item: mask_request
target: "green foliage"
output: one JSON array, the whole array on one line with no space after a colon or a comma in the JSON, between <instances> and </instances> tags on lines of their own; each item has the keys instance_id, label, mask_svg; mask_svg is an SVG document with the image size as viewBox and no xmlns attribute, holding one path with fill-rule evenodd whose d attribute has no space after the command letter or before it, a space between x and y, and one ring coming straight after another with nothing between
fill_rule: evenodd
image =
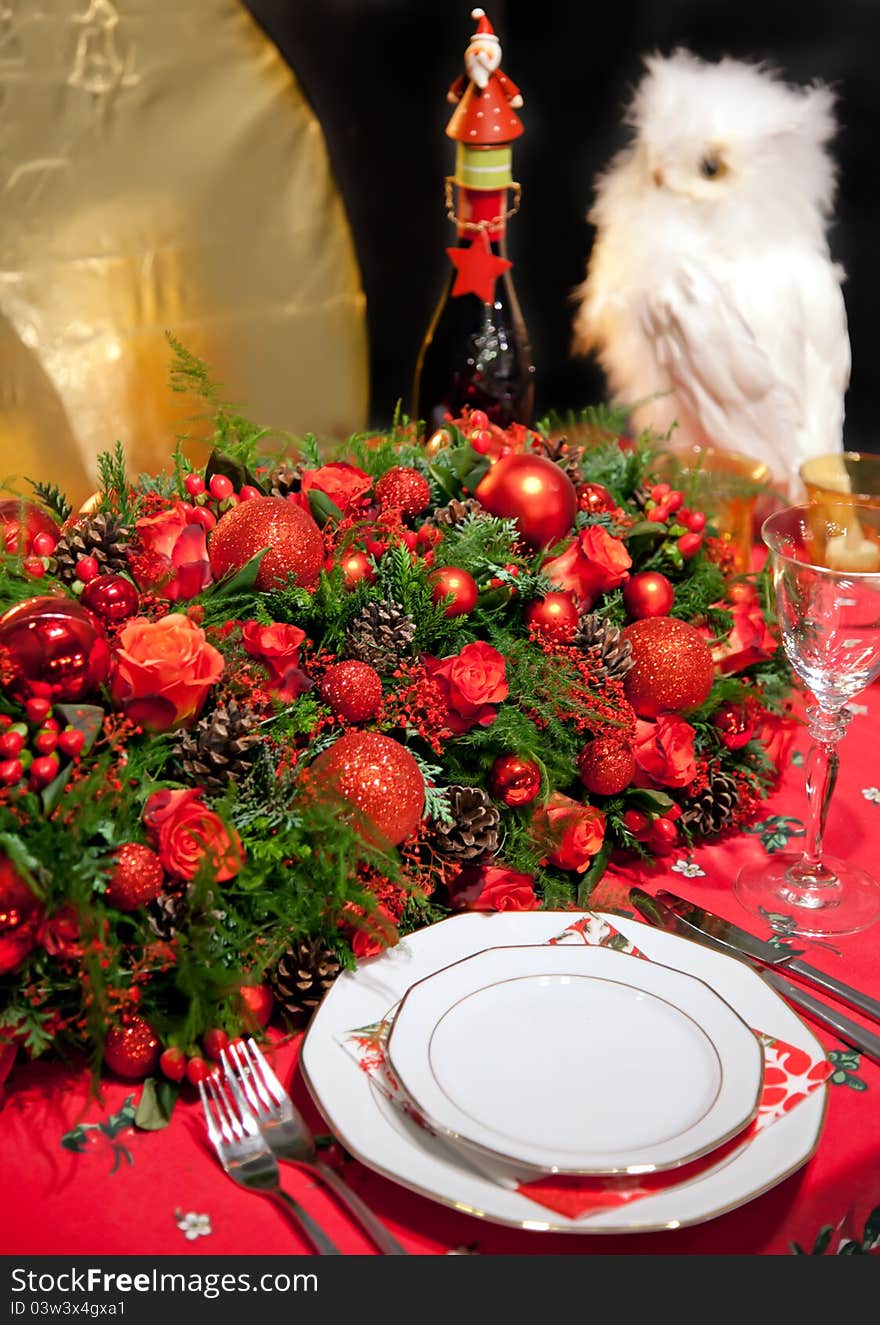
<instances>
[{"instance_id":1,"label":"green foliage","mask_svg":"<svg viewBox=\"0 0 880 1325\"><path fill-rule=\"evenodd\" d=\"M25 480L31 487L37 500L41 503L60 524L64 523L72 512L72 506L65 495L57 485L51 483L34 480L26 476Z\"/></svg>"},{"instance_id":2,"label":"green foliage","mask_svg":"<svg viewBox=\"0 0 880 1325\"><path fill-rule=\"evenodd\" d=\"M100 482L100 497L98 509L101 513L111 513L118 516L123 525L132 526L137 517L140 505L139 497L131 489L128 476L124 448L121 441L117 441L114 450L100 453L97 460Z\"/></svg>"},{"instance_id":3,"label":"green foliage","mask_svg":"<svg viewBox=\"0 0 880 1325\"><path fill-rule=\"evenodd\" d=\"M236 407L223 399L206 363L186 349L176 337L167 332L167 338L174 354L170 374L170 386L173 391L192 395L201 400L207 409L192 421L208 421L213 427L211 441L216 449L244 466L254 467L258 460L261 447L267 438L275 436L291 440L287 435L253 423L240 414ZM191 435L184 432L179 438L182 443Z\"/></svg>"}]
</instances>

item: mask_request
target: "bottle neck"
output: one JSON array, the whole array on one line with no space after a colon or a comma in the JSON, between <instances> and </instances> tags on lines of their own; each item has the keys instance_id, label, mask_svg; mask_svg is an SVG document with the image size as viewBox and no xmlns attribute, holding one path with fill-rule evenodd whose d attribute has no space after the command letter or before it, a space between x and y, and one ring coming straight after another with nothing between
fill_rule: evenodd
<instances>
[{"instance_id":1,"label":"bottle neck","mask_svg":"<svg viewBox=\"0 0 880 1325\"><path fill-rule=\"evenodd\" d=\"M493 190L479 190L458 186L458 200L456 214L458 221L458 237L460 243L471 243L478 232L471 226L485 224L489 241L494 246L499 245L503 247L506 237L506 221L505 217L508 207L508 190L504 188Z\"/></svg>"}]
</instances>

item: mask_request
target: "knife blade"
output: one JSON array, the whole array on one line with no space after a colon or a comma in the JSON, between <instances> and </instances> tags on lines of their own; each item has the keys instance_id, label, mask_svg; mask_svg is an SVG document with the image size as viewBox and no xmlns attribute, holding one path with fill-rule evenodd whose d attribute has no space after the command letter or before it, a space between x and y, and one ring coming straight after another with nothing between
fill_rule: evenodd
<instances>
[{"instance_id":1,"label":"knife blade","mask_svg":"<svg viewBox=\"0 0 880 1325\"><path fill-rule=\"evenodd\" d=\"M740 928L735 924L665 890L660 890L657 895L664 905L668 906L690 925L709 936L734 956L748 956L764 965L779 968L787 975L794 975L880 1023L880 1001L850 986L789 953L783 948L778 948Z\"/></svg>"},{"instance_id":2,"label":"knife blade","mask_svg":"<svg viewBox=\"0 0 880 1325\"><path fill-rule=\"evenodd\" d=\"M782 997L834 1032L840 1040L876 1062L880 1063L880 1037L826 1004L772 969L768 969L757 960L734 950L728 945L718 941L684 919L662 900L662 893L655 898L638 888L632 888L629 893L630 901L643 917L652 925L674 935L696 942L708 948L741 961L753 969Z\"/></svg>"}]
</instances>

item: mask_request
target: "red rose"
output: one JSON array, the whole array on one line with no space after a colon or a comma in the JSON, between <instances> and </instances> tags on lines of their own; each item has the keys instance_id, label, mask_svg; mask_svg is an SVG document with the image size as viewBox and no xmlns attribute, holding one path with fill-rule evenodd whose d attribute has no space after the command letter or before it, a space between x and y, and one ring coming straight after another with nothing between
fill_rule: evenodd
<instances>
[{"instance_id":1,"label":"red rose","mask_svg":"<svg viewBox=\"0 0 880 1325\"><path fill-rule=\"evenodd\" d=\"M393 917L385 906L381 904L373 911L367 912L356 904L349 902L343 910L354 918L352 923L353 933L351 940L352 951L355 957L359 959L374 956L397 943L399 935Z\"/></svg>"},{"instance_id":2,"label":"red rose","mask_svg":"<svg viewBox=\"0 0 880 1325\"><path fill-rule=\"evenodd\" d=\"M42 945L51 956L64 960L79 960L83 954L83 946L79 922L75 909L69 905L62 905L53 915L46 919L41 932Z\"/></svg>"},{"instance_id":3,"label":"red rose","mask_svg":"<svg viewBox=\"0 0 880 1325\"><path fill-rule=\"evenodd\" d=\"M143 817L163 866L168 873L185 880L193 879L207 857L211 865L215 882L223 882L237 874L243 862L242 844L234 830L227 829L218 815L203 804L202 790L188 789L173 790L165 789L150 795L145 807Z\"/></svg>"},{"instance_id":4,"label":"red rose","mask_svg":"<svg viewBox=\"0 0 880 1325\"><path fill-rule=\"evenodd\" d=\"M489 726L497 716L494 705L503 701L509 693L505 672L505 661L503 655L491 646L480 641L465 646L459 654L428 664L428 669L439 686L448 710L447 725L452 732L460 734L477 725Z\"/></svg>"},{"instance_id":5,"label":"red rose","mask_svg":"<svg viewBox=\"0 0 880 1325\"><path fill-rule=\"evenodd\" d=\"M590 608L602 592L619 586L626 580L632 563L623 541L609 534L602 526L594 525L583 530L560 555L544 563L541 569L555 585L564 591L574 593L581 610Z\"/></svg>"},{"instance_id":6,"label":"red rose","mask_svg":"<svg viewBox=\"0 0 880 1325\"><path fill-rule=\"evenodd\" d=\"M136 529L146 557L135 558L139 587L154 590L159 596L172 601L192 598L201 592L212 580L204 527L198 523L188 523L182 502L153 517L140 518L136 523Z\"/></svg>"},{"instance_id":7,"label":"red rose","mask_svg":"<svg viewBox=\"0 0 880 1325\"><path fill-rule=\"evenodd\" d=\"M602 846L605 830L605 815L592 806L581 804L560 793L554 793L546 805L536 811L532 820L532 831L536 841L547 853L544 860L562 869L584 872Z\"/></svg>"},{"instance_id":8,"label":"red rose","mask_svg":"<svg viewBox=\"0 0 880 1325\"><path fill-rule=\"evenodd\" d=\"M121 631L117 641L111 685L112 694L132 721L152 730L165 731L197 716L212 686L219 680L224 668L223 656L207 641L204 631L183 614L170 614L154 622L142 617L131 619Z\"/></svg>"},{"instance_id":9,"label":"red rose","mask_svg":"<svg viewBox=\"0 0 880 1325\"><path fill-rule=\"evenodd\" d=\"M787 711L783 716L768 712L763 714L757 735L764 747L768 758L776 769L777 774L781 774L788 767L789 757L796 732L802 724Z\"/></svg>"},{"instance_id":10,"label":"red rose","mask_svg":"<svg viewBox=\"0 0 880 1325\"><path fill-rule=\"evenodd\" d=\"M43 905L20 876L7 856L0 854L0 975L12 972L20 967L36 944L43 916Z\"/></svg>"},{"instance_id":11,"label":"red rose","mask_svg":"<svg viewBox=\"0 0 880 1325\"><path fill-rule=\"evenodd\" d=\"M294 626L282 623L275 623L270 626L263 626L254 620L242 626L242 638L246 651L265 665L269 673L272 691L279 700L290 702L311 689L313 683L300 668L300 647L307 638L305 632Z\"/></svg>"},{"instance_id":12,"label":"red rose","mask_svg":"<svg viewBox=\"0 0 880 1325\"><path fill-rule=\"evenodd\" d=\"M684 787L694 780L697 772L694 747L695 731L687 722L675 715L661 715L655 722L640 720L636 721L636 732L633 752L637 766L637 780L643 785L655 784L672 787Z\"/></svg>"},{"instance_id":13,"label":"red rose","mask_svg":"<svg viewBox=\"0 0 880 1325\"><path fill-rule=\"evenodd\" d=\"M730 610L733 618L731 629L726 639L713 648L712 657L721 674L728 674L738 672L768 658L778 648L778 642L767 625L756 593L752 592L750 597L741 596L734 604L722 603L715 605Z\"/></svg>"},{"instance_id":14,"label":"red rose","mask_svg":"<svg viewBox=\"0 0 880 1325\"><path fill-rule=\"evenodd\" d=\"M309 491L315 489L322 492L335 504L342 514L346 515L365 504L365 495L372 489L373 480L359 468L347 463L333 462L314 470L305 471L302 476L301 490L307 500Z\"/></svg>"},{"instance_id":15,"label":"red rose","mask_svg":"<svg viewBox=\"0 0 880 1325\"><path fill-rule=\"evenodd\" d=\"M470 910L487 911L522 911L536 909L539 904L533 888L534 879L531 874L518 872L503 866L488 866L462 871L455 881L454 887L456 895ZM464 891L459 893L459 885L463 885Z\"/></svg>"}]
</instances>

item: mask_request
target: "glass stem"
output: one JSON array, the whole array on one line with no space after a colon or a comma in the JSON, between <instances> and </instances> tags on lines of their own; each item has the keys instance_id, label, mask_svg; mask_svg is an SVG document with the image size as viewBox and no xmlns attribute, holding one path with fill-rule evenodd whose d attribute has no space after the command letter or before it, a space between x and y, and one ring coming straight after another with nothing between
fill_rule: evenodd
<instances>
[{"instance_id":1,"label":"glass stem","mask_svg":"<svg viewBox=\"0 0 880 1325\"><path fill-rule=\"evenodd\" d=\"M807 760L806 773L807 816L805 850L802 858L790 871L800 885L809 889L820 889L836 885L835 876L822 864L822 846L828 810L835 786L839 767L838 743L846 730L849 714L844 711L828 712L815 705L808 710L808 728L813 741Z\"/></svg>"}]
</instances>

